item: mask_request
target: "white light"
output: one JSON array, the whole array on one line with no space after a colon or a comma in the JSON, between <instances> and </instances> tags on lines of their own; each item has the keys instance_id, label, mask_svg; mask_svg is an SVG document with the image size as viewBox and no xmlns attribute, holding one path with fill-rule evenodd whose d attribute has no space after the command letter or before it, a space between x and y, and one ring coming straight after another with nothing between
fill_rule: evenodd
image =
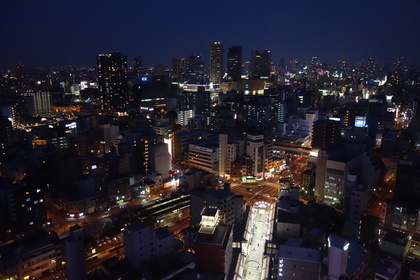
<instances>
[{"instance_id":1,"label":"white light","mask_svg":"<svg viewBox=\"0 0 420 280\"><path fill-rule=\"evenodd\" d=\"M348 250L350 244L348 243L347 242L343 249L346 251Z\"/></svg>"}]
</instances>

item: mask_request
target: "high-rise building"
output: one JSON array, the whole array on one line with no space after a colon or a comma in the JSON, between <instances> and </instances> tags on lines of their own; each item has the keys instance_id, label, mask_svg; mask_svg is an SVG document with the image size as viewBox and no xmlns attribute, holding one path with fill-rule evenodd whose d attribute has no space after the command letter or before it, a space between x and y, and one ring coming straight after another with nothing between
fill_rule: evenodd
<instances>
[{"instance_id":1,"label":"high-rise building","mask_svg":"<svg viewBox=\"0 0 420 280\"><path fill-rule=\"evenodd\" d=\"M100 54L97 56L98 82L100 93L101 110L119 112L125 111L128 101L128 87L127 64L127 57L118 52L110 54Z\"/></svg>"},{"instance_id":2,"label":"high-rise building","mask_svg":"<svg viewBox=\"0 0 420 280\"><path fill-rule=\"evenodd\" d=\"M228 70L227 68L228 79L235 81L237 81L241 79L242 71L242 47L240 46L234 46L230 48L229 47L228 56Z\"/></svg>"},{"instance_id":3,"label":"high-rise building","mask_svg":"<svg viewBox=\"0 0 420 280\"><path fill-rule=\"evenodd\" d=\"M252 78L263 79L267 79L270 77L271 65L271 51L269 50L260 51L256 49L255 48L252 52L251 57L251 76Z\"/></svg>"},{"instance_id":4,"label":"high-rise building","mask_svg":"<svg viewBox=\"0 0 420 280\"><path fill-rule=\"evenodd\" d=\"M188 81L190 83L204 83L205 81L205 72L204 65L201 59L201 56L197 55L190 55L188 59L188 65L187 69Z\"/></svg>"},{"instance_id":5,"label":"high-rise building","mask_svg":"<svg viewBox=\"0 0 420 280\"><path fill-rule=\"evenodd\" d=\"M136 81L140 81L139 80L142 75L144 75L144 71L143 60L142 56L135 56L133 60L133 71L134 77Z\"/></svg>"},{"instance_id":6,"label":"high-rise building","mask_svg":"<svg viewBox=\"0 0 420 280\"><path fill-rule=\"evenodd\" d=\"M179 57L174 57L172 60L172 76L173 78L178 80L178 81L182 82L184 81L186 77L187 67L187 62L185 58Z\"/></svg>"},{"instance_id":7,"label":"high-rise building","mask_svg":"<svg viewBox=\"0 0 420 280\"><path fill-rule=\"evenodd\" d=\"M12 146L13 142L13 131L12 122L8 119L6 117L0 116L0 159L4 154L5 156L6 151Z\"/></svg>"},{"instance_id":8,"label":"high-rise building","mask_svg":"<svg viewBox=\"0 0 420 280\"><path fill-rule=\"evenodd\" d=\"M215 42L211 44L210 59L210 82L216 83L220 83L222 81L223 71L223 45L219 42Z\"/></svg>"},{"instance_id":9,"label":"high-rise building","mask_svg":"<svg viewBox=\"0 0 420 280\"><path fill-rule=\"evenodd\" d=\"M227 155L228 149L228 135L226 134L219 134L219 176L224 177L225 177L227 169L227 164L228 159Z\"/></svg>"}]
</instances>

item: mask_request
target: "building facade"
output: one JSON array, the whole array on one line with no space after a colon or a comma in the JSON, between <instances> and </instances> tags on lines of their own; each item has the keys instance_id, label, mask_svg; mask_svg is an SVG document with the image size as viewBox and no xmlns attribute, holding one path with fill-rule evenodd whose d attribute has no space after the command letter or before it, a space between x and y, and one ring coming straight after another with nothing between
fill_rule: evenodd
<instances>
[{"instance_id":1,"label":"building facade","mask_svg":"<svg viewBox=\"0 0 420 280\"><path fill-rule=\"evenodd\" d=\"M101 110L108 112L125 112L128 102L128 80L127 57L118 52L110 54L99 54L97 57L98 81L100 96Z\"/></svg>"}]
</instances>

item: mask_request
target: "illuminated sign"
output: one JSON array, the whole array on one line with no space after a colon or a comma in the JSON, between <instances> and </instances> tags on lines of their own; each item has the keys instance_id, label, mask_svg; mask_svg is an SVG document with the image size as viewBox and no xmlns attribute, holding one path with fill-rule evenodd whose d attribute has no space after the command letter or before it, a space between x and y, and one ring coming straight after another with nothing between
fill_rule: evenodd
<instances>
[{"instance_id":1,"label":"illuminated sign","mask_svg":"<svg viewBox=\"0 0 420 280\"><path fill-rule=\"evenodd\" d=\"M69 129L73 129L77 128L77 126L76 122L71 122L73 123L65 124L65 127Z\"/></svg>"},{"instance_id":2,"label":"illuminated sign","mask_svg":"<svg viewBox=\"0 0 420 280\"><path fill-rule=\"evenodd\" d=\"M356 116L355 119L355 127L365 127L366 125L366 117L364 116Z\"/></svg>"}]
</instances>

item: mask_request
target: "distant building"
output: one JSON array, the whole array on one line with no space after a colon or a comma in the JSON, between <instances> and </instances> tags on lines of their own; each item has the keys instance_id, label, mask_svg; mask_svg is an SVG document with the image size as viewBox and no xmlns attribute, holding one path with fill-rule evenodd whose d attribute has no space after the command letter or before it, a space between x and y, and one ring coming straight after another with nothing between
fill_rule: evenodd
<instances>
[{"instance_id":1,"label":"distant building","mask_svg":"<svg viewBox=\"0 0 420 280\"><path fill-rule=\"evenodd\" d=\"M45 91L29 91L23 94L25 97L28 113L31 116L36 116L45 115L51 113L51 97L49 92Z\"/></svg>"},{"instance_id":2,"label":"distant building","mask_svg":"<svg viewBox=\"0 0 420 280\"><path fill-rule=\"evenodd\" d=\"M223 45L219 42L215 42L211 44L210 57L210 82L217 83L217 84L221 83L223 75Z\"/></svg>"},{"instance_id":3,"label":"distant building","mask_svg":"<svg viewBox=\"0 0 420 280\"><path fill-rule=\"evenodd\" d=\"M100 93L101 110L108 112L125 112L128 102L128 80L127 57L118 52L110 54L99 54L97 57L98 82Z\"/></svg>"},{"instance_id":4,"label":"distant building","mask_svg":"<svg viewBox=\"0 0 420 280\"><path fill-rule=\"evenodd\" d=\"M251 78L262 79L267 79L270 77L271 67L271 51L267 50L261 51L255 49L252 51L251 58Z\"/></svg>"},{"instance_id":5,"label":"distant building","mask_svg":"<svg viewBox=\"0 0 420 280\"><path fill-rule=\"evenodd\" d=\"M206 82L205 70L204 65L202 61L202 59L200 55L191 55L188 57L187 72L187 78L189 83L196 83L201 84Z\"/></svg>"},{"instance_id":6,"label":"distant building","mask_svg":"<svg viewBox=\"0 0 420 280\"><path fill-rule=\"evenodd\" d=\"M172 77L178 81L180 82L184 82L186 78L187 66L187 62L185 58L178 57L174 57L172 60Z\"/></svg>"},{"instance_id":7,"label":"distant building","mask_svg":"<svg viewBox=\"0 0 420 280\"><path fill-rule=\"evenodd\" d=\"M6 154L6 153L11 147L14 142L13 136L14 136L12 123L8 118L0 116L0 158Z\"/></svg>"},{"instance_id":8,"label":"distant building","mask_svg":"<svg viewBox=\"0 0 420 280\"><path fill-rule=\"evenodd\" d=\"M230 48L229 48L228 52L227 71L227 76L228 80L237 81L241 80L242 70L242 47L240 46L234 46Z\"/></svg>"},{"instance_id":9,"label":"distant building","mask_svg":"<svg viewBox=\"0 0 420 280\"><path fill-rule=\"evenodd\" d=\"M133 59L133 72L134 80L137 82L139 82L141 78L144 74L144 69L143 60L142 56L135 56Z\"/></svg>"}]
</instances>

